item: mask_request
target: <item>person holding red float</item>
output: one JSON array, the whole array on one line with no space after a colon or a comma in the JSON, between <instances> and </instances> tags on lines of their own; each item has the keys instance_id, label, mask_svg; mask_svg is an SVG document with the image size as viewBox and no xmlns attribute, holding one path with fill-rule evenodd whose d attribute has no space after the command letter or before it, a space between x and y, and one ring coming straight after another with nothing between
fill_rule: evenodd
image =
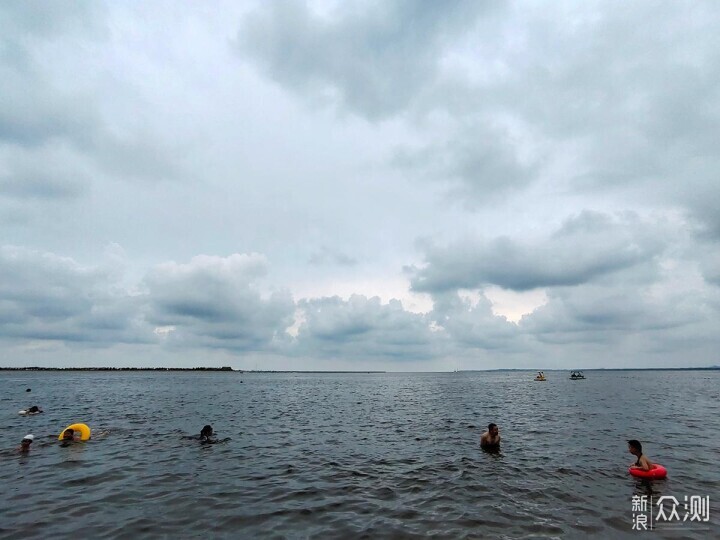
<instances>
[{"instance_id":1,"label":"person holding red float","mask_svg":"<svg viewBox=\"0 0 720 540\"><path fill-rule=\"evenodd\" d=\"M642 444L637 440L628 440L628 451L637 458L635 464L630 466L629 473L634 476L642 478L660 479L665 477L667 473L666 469L661 465L652 463L642 452Z\"/></svg>"}]
</instances>

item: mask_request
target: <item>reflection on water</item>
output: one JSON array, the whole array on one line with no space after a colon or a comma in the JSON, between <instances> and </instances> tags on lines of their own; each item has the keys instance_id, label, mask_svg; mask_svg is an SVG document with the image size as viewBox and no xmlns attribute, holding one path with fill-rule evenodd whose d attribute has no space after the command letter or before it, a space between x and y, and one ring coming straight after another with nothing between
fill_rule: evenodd
<instances>
[{"instance_id":1,"label":"reflection on water","mask_svg":"<svg viewBox=\"0 0 720 540\"><path fill-rule=\"evenodd\" d=\"M567 374L546 373L548 381L537 385L531 373L357 374L120 373L8 373L0 373L0 400L6 435L1 474L3 513L0 536L12 538L76 534L79 523L88 537L186 536L243 537L490 537L633 537L630 499L634 495L709 495L714 506L718 499L717 441L720 434L720 374L713 372L587 372L583 383L567 380ZM626 473L631 460L625 440L639 438L649 458L668 467L669 478L659 481L637 480ZM84 421L96 432L111 430L107 436L61 448L56 437L67 424ZM504 440L500 449L481 449L478 438L489 422L498 423ZM45 413L30 418L16 414L25 404L27 386ZM204 424L211 424L222 444L203 445L195 438ZM30 455L17 455L15 447L27 432L36 436ZM707 531L687 530L685 538L707 538Z\"/></svg>"}]
</instances>

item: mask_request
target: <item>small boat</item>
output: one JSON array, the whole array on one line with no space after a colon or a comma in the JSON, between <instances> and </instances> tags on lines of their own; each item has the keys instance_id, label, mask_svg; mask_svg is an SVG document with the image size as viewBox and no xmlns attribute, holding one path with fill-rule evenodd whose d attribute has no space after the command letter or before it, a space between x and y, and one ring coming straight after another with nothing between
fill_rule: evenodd
<instances>
[{"instance_id":1,"label":"small boat","mask_svg":"<svg viewBox=\"0 0 720 540\"><path fill-rule=\"evenodd\" d=\"M581 380L585 379L585 377L582 373L582 372L577 371L579 372L572 372L570 378L572 380Z\"/></svg>"}]
</instances>

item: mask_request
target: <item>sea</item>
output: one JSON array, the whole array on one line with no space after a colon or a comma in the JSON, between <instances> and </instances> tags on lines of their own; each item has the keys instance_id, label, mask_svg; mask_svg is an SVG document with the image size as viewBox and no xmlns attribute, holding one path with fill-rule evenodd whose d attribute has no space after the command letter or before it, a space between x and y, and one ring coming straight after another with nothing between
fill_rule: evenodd
<instances>
[{"instance_id":1,"label":"sea","mask_svg":"<svg viewBox=\"0 0 720 540\"><path fill-rule=\"evenodd\" d=\"M536 382L530 371L430 373L103 372L0 372L0 398L3 436L0 481L0 538L410 538L720 538L720 371L599 371L585 371L586 380L569 380L569 372L546 371L547 382ZM646 456L668 468L665 480L640 480L629 475L628 438L641 440ZM93 431L91 440L62 447L56 438L67 425L85 422ZM499 451L485 451L478 443L489 422L498 424L502 440ZM219 444L202 444L195 438L205 424L213 425ZM30 432L35 438L28 455L16 452L21 439ZM34 404L44 409L43 415L21 416L17 412Z\"/></svg>"}]
</instances>

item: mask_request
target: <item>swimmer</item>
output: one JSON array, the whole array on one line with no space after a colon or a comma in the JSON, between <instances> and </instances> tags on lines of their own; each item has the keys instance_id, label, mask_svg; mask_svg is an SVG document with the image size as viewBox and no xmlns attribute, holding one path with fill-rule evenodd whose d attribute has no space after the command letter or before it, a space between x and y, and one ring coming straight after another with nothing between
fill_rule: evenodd
<instances>
[{"instance_id":1,"label":"swimmer","mask_svg":"<svg viewBox=\"0 0 720 540\"><path fill-rule=\"evenodd\" d=\"M486 432L481 435L480 444L484 447L495 447L499 446L501 439L497 425L494 423L490 423Z\"/></svg>"},{"instance_id":2,"label":"swimmer","mask_svg":"<svg viewBox=\"0 0 720 540\"><path fill-rule=\"evenodd\" d=\"M631 465L630 469L640 469L646 471L653 469L654 465L647 457L642 454L642 447L641 443L637 440L628 440L628 449L630 453L634 455L637 459L635 463Z\"/></svg>"},{"instance_id":3,"label":"swimmer","mask_svg":"<svg viewBox=\"0 0 720 540\"><path fill-rule=\"evenodd\" d=\"M44 412L43 411L43 410L37 406L32 406L27 409L27 414L32 414L30 415L37 414Z\"/></svg>"},{"instance_id":4,"label":"swimmer","mask_svg":"<svg viewBox=\"0 0 720 540\"><path fill-rule=\"evenodd\" d=\"M62 437L61 446L64 447L71 445L69 444L75 442L75 439L74 430L70 429L67 429L63 432Z\"/></svg>"},{"instance_id":5,"label":"swimmer","mask_svg":"<svg viewBox=\"0 0 720 540\"><path fill-rule=\"evenodd\" d=\"M200 440L204 442L211 442L211 439L210 439L213 435L213 431L212 426L208 425L205 425L202 429L200 433Z\"/></svg>"},{"instance_id":6,"label":"swimmer","mask_svg":"<svg viewBox=\"0 0 720 540\"><path fill-rule=\"evenodd\" d=\"M31 445L34 439L34 437L32 434L28 434L23 438L19 447L18 446L18 451L24 453L28 453L30 449L30 445Z\"/></svg>"},{"instance_id":7,"label":"swimmer","mask_svg":"<svg viewBox=\"0 0 720 540\"><path fill-rule=\"evenodd\" d=\"M230 438L226 438L218 440L212 438L215 434L212 429L211 425L205 425L201 431L200 440L202 445L208 445L213 444L224 443L231 440Z\"/></svg>"}]
</instances>

